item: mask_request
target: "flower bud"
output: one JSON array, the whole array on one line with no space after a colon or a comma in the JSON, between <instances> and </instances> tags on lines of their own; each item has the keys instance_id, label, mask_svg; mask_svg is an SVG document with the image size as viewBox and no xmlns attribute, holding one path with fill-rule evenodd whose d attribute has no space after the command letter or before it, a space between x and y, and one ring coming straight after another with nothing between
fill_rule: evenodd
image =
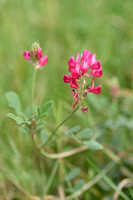
<instances>
[{"instance_id":1,"label":"flower bud","mask_svg":"<svg viewBox=\"0 0 133 200\"><path fill-rule=\"evenodd\" d=\"M31 62L35 67L35 69L37 69L47 64L48 60L47 56L42 57L42 55L43 53L41 48L38 42L34 42L32 45L32 46L30 51L26 50L23 55L25 59Z\"/></svg>"}]
</instances>

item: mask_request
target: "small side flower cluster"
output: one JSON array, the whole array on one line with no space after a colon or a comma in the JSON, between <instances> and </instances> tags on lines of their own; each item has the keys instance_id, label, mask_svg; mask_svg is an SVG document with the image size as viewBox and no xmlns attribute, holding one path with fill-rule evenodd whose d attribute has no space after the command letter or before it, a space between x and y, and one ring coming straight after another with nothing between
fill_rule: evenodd
<instances>
[{"instance_id":1,"label":"small side flower cluster","mask_svg":"<svg viewBox=\"0 0 133 200\"><path fill-rule=\"evenodd\" d=\"M30 51L26 50L25 51L23 55L25 59L32 63L33 65L34 67L35 65L35 69L37 69L47 64L48 60L47 56L42 57L42 53L43 53L41 48L40 47L38 42L34 42L32 45L32 47Z\"/></svg>"},{"instance_id":2,"label":"small side flower cluster","mask_svg":"<svg viewBox=\"0 0 133 200\"><path fill-rule=\"evenodd\" d=\"M69 72L72 74L70 76L66 75L64 75L64 82L66 83L70 83L70 87L74 88L72 91L74 99L77 102L72 103L72 107L74 110L77 104L85 113L88 113L88 108L82 106L83 101L86 95L91 92L92 93L99 94L101 91L101 85L99 85L95 87L94 84L95 77L101 77L102 75L102 69L99 59L97 62L96 59L95 54L91 54L90 51L84 50L80 57L80 53L78 51L77 58L75 61L74 57L71 57L68 63L69 68ZM91 87L88 85L86 85L86 78L90 78L88 77L93 77Z\"/></svg>"}]
</instances>

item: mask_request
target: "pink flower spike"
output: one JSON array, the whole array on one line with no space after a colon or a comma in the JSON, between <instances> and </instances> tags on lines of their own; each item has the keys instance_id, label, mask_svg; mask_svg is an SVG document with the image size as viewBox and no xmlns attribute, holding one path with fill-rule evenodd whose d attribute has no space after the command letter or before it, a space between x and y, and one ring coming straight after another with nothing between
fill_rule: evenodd
<instances>
[{"instance_id":1,"label":"pink flower spike","mask_svg":"<svg viewBox=\"0 0 133 200\"><path fill-rule=\"evenodd\" d=\"M63 77L65 83L70 83L71 79L71 77L67 75L64 75L64 79Z\"/></svg>"},{"instance_id":2,"label":"pink flower spike","mask_svg":"<svg viewBox=\"0 0 133 200\"><path fill-rule=\"evenodd\" d=\"M36 59L37 58L38 59L42 58L42 49L40 47L37 51Z\"/></svg>"},{"instance_id":3,"label":"pink flower spike","mask_svg":"<svg viewBox=\"0 0 133 200\"><path fill-rule=\"evenodd\" d=\"M98 61L94 63L94 64L89 67L89 68L93 70L94 69L100 69L101 67L100 61L98 59Z\"/></svg>"},{"instance_id":4,"label":"pink flower spike","mask_svg":"<svg viewBox=\"0 0 133 200\"><path fill-rule=\"evenodd\" d=\"M81 107L81 108L83 111L84 112L87 114L88 114L88 108L86 107Z\"/></svg>"},{"instance_id":5,"label":"pink flower spike","mask_svg":"<svg viewBox=\"0 0 133 200\"><path fill-rule=\"evenodd\" d=\"M71 79L70 86L71 87L77 89L79 88L76 80L75 79Z\"/></svg>"},{"instance_id":6,"label":"pink flower spike","mask_svg":"<svg viewBox=\"0 0 133 200\"><path fill-rule=\"evenodd\" d=\"M37 67L38 68L43 66L47 64L48 60L47 56L43 56L45 57L40 58L39 63Z\"/></svg>"},{"instance_id":7,"label":"pink flower spike","mask_svg":"<svg viewBox=\"0 0 133 200\"><path fill-rule=\"evenodd\" d=\"M23 56L26 60L31 61L30 56L30 54L28 50L25 50L24 54L23 55Z\"/></svg>"}]
</instances>

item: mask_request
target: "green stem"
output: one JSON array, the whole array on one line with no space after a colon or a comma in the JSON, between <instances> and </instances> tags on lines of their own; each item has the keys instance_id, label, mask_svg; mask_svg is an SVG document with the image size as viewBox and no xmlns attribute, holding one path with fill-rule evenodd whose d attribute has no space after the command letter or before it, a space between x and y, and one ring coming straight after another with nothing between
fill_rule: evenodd
<instances>
[{"instance_id":1,"label":"green stem","mask_svg":"<svg viewBox=\"0 0 133 200\"><path fill-rule=\"evenodd\" d=\"M51 141L54 136L56 132L68 119L78 110L79 106L75 109L69 114L68 115L55 129L51 135L48 140L45 144L41 146L42 147L46 146L46 144L47 144Z\"/></svg>"},{"instance_id":2,"label":"green stem","mask_svg":"<svg viewBox=\"0 0 133 200\"><path fill-rule=\"evenodd\" d=\"M32 90L31 103L31 116L33 113L33 107L34 95L35 83L36 75L36 71L38 70L34 69L33 79L32 86Z\"/></svg>"},{"instance_id":3,"label":"green stem","mask_svg":"<svg viewBox=\"0 0 133 200\"><path fill-rule=\"evenodd\" d=\"M54 133L68 120L78 109L80 107L78 107L70 113L59 125L55 128Z\"/></svg>"},{"instance_id":4,"label":"green stem","mask_svg":"<svg viewBox=\"0 0 133 200\"><path fill-rule=\"evenodd\" d=\"M54 157L52 156L48 153L44 151L41 151L41 149L39 149L36 139L36 135L34 133L32 136L33 142L36 148L40 154L41 155L48 158L52 159Z\"/></svg>"},{"instance_id":5,"label":"green stem","mask_svg":"<svg viewBox=\"0 0 133 200\"><path fill-rule=\"evenodd\" d=\"M40 154L41 155L44 157L46 157L50 159L60 159L74 155L83 151L89 150L87 149L89 148L85 145L78 147L74 149L70 150L66 152L58 153L53 153L55 154L48 153L40 148L37 143L36 138L35 132L32 136L32 139L35 146L37 150Z\"/></svg>"}]
</instances>

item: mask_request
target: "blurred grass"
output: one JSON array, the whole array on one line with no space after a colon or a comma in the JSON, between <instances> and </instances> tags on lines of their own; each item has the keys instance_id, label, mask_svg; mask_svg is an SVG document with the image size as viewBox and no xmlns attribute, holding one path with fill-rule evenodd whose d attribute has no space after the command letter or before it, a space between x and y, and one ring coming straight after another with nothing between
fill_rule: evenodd
<instances>
[{"instance_id":1,"label":"blurred grass","mask_svg":"<svg viewBox=\"0 0 133 200\"><path fill-rule=\"evenodd\" d=\"M42 194L51 170L47 170L53 166L53 161L47 162L42 160L42 158L35 156L35 152L28 135L18 132L17 128L7 119L6 114L8 111L5 99L5 93L10 90L13 90L19 94L24 108L31 102L29 96L31 89L31 84L33 69L28 62L23 59L23 53L25 49L30 49L32 42L38 40L49 60L48 64L42 70L37 72L36 93L35 103L39 104L46 100L53 99L56 101L53 119L58 121L71 110L70 104L73 102L71 91L68 85L63 83L63 74L67 73L68 68L67 63L71 56L76 57L77 52L86 49L96 54L97 59L100 59L103 69L103 76L98 81L102 86L102 95L89 97L86 103L90 106L90 111L87 116L83 113L79 112L76 117L69 121L70 126L79 124L83 127L91 127L95 132L97 137L101 137L101 141L122 157L123 161L120 166L117 166L113 172L113 179L116 184L122 180L123 176L121 172L124 167L129 172L133 170L131 165L132 161L131 153L132 151L132 142L133 138L131 124L123 128L116 122L120 115L124 116L126 120L130 121L133 115L132 92L129 98L125 92L125 96L119 99L113 99L110 94L110 89L107 84L113 76L117 78L122 89L127 89L131 92L133 81L130 77L133 72L133 16L132 12L133 4L132 0L121 1L119 0L98 0L79 0L75 1L69 0L41 0L37 1L33 0L0 0L0 63L1 67L0 80L1 87L0 92L1 99L0 104L1 116L0 114L1 122L0 127L1 131L0 150L0 170L2 170L0 183L1 195L0 199L4 199L3 194L8 192L7 199L12 199L11 195L17 194L18 190L12 186L11 180L15 180L31 194ZM101 167L107 164L109 160L101 153L92 153L91 157L95 160L99 160ZM81 168L84 169L85 161L79 156ZM93 189L99 192L105 189L99 185ZM50 190L54 193L56 184L55 182ZM89 198L99 199L90 194ZM88 199L88 194L85 194L84 198ZM106 121L106 129L103 128ZM17 197L21 196L21 192Z\"/></svg>"}]
</instances>

